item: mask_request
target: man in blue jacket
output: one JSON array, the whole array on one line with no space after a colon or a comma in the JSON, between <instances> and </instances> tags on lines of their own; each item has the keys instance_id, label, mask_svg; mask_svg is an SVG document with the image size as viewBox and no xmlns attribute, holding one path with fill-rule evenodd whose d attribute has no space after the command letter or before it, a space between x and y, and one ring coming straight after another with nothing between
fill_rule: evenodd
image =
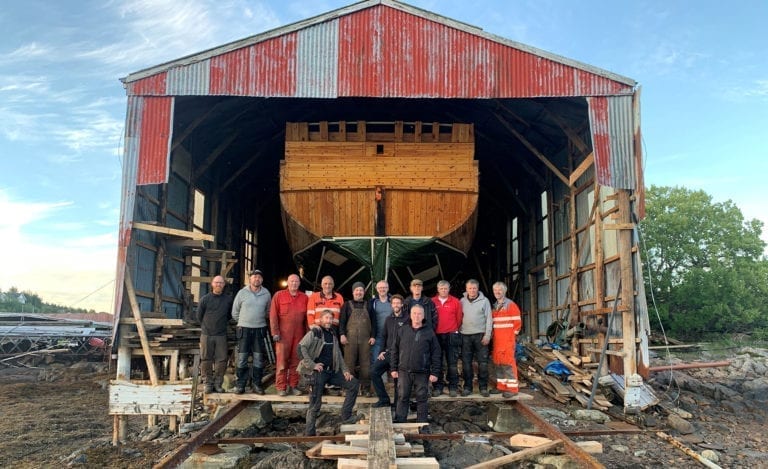
<instances>
[{"instance_id":1,"label":"man in blue jacket","mask_svg":"<svg viewBox=\"0 0 768 469\"><path fill-rule=\"evenodd\" d=\"M420 304L413 304L410 310L410 324L405 324L400 328L395 343L392 356L392 369L391 376L398 381L398 396L395 416L393 422L401 423L406 421L408 412L411 393L413 388L417 407L417 422L428 422L428 407L429 383L435 383L441 372L441 349L437 338L432 327L424 322L425 310Z\"/></svg>"}]
</instances>

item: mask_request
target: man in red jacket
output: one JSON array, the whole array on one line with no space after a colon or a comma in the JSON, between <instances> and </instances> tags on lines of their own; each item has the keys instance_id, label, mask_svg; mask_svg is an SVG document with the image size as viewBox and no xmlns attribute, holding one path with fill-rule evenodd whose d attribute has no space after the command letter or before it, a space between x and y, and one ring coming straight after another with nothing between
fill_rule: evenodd
<instances>
[{"instance_id":1,"label":"man in red jacket","mask_svg":"<svg viewBox=\"0 0 768 469\"><path fill-rule=\"evenodd\" d=\"M450 294L450 283L444 279L437 283L437 295L432 298L437 312L437 324L436 333L442 352L442 360L447 366L446 376L440 375L433 388L433 398L441 395L447 382L450 397L458 396L458 361L461 350L462 337L459 331L463 316L461 304L458 299Z\"/></svg>"}]
</instances>

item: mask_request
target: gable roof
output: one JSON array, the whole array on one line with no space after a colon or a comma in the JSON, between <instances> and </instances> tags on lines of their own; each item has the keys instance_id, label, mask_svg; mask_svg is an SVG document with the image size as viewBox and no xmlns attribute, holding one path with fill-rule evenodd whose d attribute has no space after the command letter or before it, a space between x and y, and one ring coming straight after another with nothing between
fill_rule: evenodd
<instances>
[{"instance_id":1,"label":"gable roof","mask_svg":"<svg viewBox=\"0 0 768 469\"><path fill-rule=\"evenodd\" d=\"M158 96L208 95L336 98L348 96L387 97L508 98L519 97L630 95L636 85L634 80L573 60L491 34L473 26L392 0L365 0L318 16L133 73L122 79L129 95Z\"/></svg>"}]
</instances>

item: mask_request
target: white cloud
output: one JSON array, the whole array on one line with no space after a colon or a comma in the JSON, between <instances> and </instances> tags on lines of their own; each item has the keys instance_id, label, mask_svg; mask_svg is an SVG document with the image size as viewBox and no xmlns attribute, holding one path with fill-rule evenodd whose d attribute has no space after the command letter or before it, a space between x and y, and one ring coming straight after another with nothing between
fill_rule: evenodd
<instances>
[{"instance_id":1,"label":"white cloud","mask_svg":"<svg viewBox=\"0 0 768 469\"><path fill-rule=\"evenodd\" d=\"M67 201L32 202L13 199L6 191L0 189L0 243L0 287L4 290L14 286L20 289L36 292L47 302L70 305L87 296L114 277L117 241L114 224L108 232L80 237L64 237L64 231L76 231L77 223L59 225L60 230L55 230L49 235L38 233L34 237L26 235L25 230L30 224L47 220L60 210L73 205ZM103 288L75 306L111 312L113 288Z\"/></svg>"}]
</instances>

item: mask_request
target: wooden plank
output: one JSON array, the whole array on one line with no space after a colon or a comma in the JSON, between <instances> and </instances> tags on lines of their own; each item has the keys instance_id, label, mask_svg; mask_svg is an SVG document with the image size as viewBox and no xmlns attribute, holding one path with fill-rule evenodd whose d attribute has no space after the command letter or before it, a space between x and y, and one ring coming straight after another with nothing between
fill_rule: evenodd
<instances>
[{"instance_id":1,"label":"wooden plank","mask_svg":"<svg viewBox=\"0 0 768 469\"><path fill-rule=\"evenodd\" d=\"M109 387L109 414L118 415L174 415L183 416L189 411L191 403L192 383L160 385L140 385L125 381L112 380Z\"/></svg>"},{"instance_id":2,"label":"wooden plank","mask_svg":"<svg viewBox=\"0 0 768 469\"><path fill-rule=\"evenodd\" d=\"M181 319L153 318L142 318L142 322L143 322L145 326L183 326L185 322ZM119 324L124 325L136 325L136 318L125 318L120 318Z\"/></svg>"},{"instance_id":3,"label":"wooden plank","mask_svg":"<svg viewBox=\"0 0 768 469\"><path fill-rule=\"evenodd\" d=\"M532 456L538 455L562 444L564 442L559 439L530 448L484 462L470 466L466 469L487 469L500 467L510 463L527 459Z\"/></svg>"},{"instance_id":4,"label":"wooden plank","mask_svg":"<svg viewBox=\"0 0 768 469\"><path fill-rule=\"evenodd\" d=\"M141 312L137 301L129 269L126 269L125 280L126 293L134 316L136 328L138 332L151 381L153 384L157 384L158 380L157 372L153 362Z\"/></svg>"},{"instance_id":5,"label":"wooden plank","mask_svg":"<svg viewBox=\"0 0 768 469\"><path fill-rule=\"evenodd\" d=\"M395 467L395 459L398 454L395 449L394 434L392 423L391 411L388 406L379 408L371 408L369 433L370 437L370 443L367 449L367 457L369 469L387 468L391 469Z\"/></svg>"},{"instance_id":6,"label":"wooden plank","mask_svg":"<svg viewBox=\"0 0 768 469\"><path fill-rule=\"evenodd\" d=\"M594 153L590 153L584 161L573 171L569 177L570 182L569 186L573 187L577 179L588 169L594 164Z\"/></svg>"},{"instance_id":7,"label":"wooden plank","mask_svg":"<svg viewBox=\"0 0 768 469\"><path fill-rule=\"evenodd\" d=\"M208 234L197 232L181 230L168 227L139 222L133 222L132 228L139 229L168 235L181 237L195 240L214 241L214 236Z\"/></svg>"},{"instance_id":8,"label":"wooden plank","mask_svg":"<svg viewBox=\"0 0 768 469\"><path fill-rule=\"evenodd\" d=\"M517 434L510 437L509 443L511 447L525 448L534 447L553 441L549 438L523 434ZM599 454L603 452L603 447L601 443L597 441L576 441L575 444L586 452L592 454Z\"/></svg>"}]
</instances>

